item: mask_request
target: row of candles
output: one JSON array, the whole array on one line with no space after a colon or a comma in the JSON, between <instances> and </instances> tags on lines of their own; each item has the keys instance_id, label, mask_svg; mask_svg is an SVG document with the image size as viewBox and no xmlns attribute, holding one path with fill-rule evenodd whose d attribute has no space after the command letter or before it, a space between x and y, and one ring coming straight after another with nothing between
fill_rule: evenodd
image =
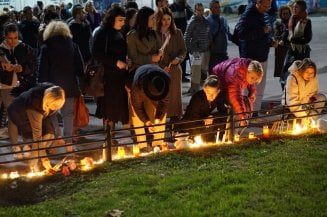
<instances>
[{"instance_id":1,"label":"row of candles","mask_svg":"<svg viewBox=\"0 0 327 217\"><path fill-rule=\"evenodd\" d=\"M270 131L269 126L265 125L264 127L263 125L262 134L264 138L268 138L270 134ZM254 132L249 132L248 136L248 140L249 139L251 140L256 138ZM237 133L234 137L234 142L239 142L240 140L240 135L238 134Z\"/></svg>"},{"instance_id":2,"label":"row of candles","mask_svg":"<svg viewBox=\"0 0 327 217\"><path fill-rule=\"evenodd\" d=\"M127 156L126 154L125 147L123 146L119 146L117 152L115 159L122 159L132 157L139 157L140 155L144 156L149 154L150 153L141 154L140 149L138 145L133 145L132 148L132 155ZM92 158L85 157L85 158L81 160L80 164L82 170L88 170L94 167L95 164L99 164L103 163L104 159L100 159L99 162L95 161L94 162ZM22 176L16 171L13 172L7 173L2 174L1 178L4 179L14 179ZM166 143L161 146L161 151L159 147L155 147L154 149L154 153L163 152L170 150L169 149L168 144ZM268 138L270 134L270 130L268 125L264 125L262 129L262 135L264 138ZM29 173L25 175L28 177L42 176L46 174L45 171L39 172L34 172L33 170ZM296 120L294 120L293 125L293 133L299 131L297 128L299 128L298 124L296 124ZM249 132L248 137L251 140L256 138L254 132ZM237 134L234 137L234 142L239 142L240 140L240 136L241 135ZM197 147L199 146L193 144L189 144L189 147ZM203 144L203 142L199 141L194 142L197 144ZM315 127L315 123L313 122L311 127L313 128ZM219 129L217 133L217 138L219 138ZM225 134L222 142L225 142ZM219 143L218 139L215 143ZM228 143L232 143L229 140ZM201 136L199 139L201 140ZM103 156L104 158L105 160L105 156Z\"/></svg>"},{"instance_id":3,"label":"row of candles","mask_svg":"<svg viewBox=\"0 0 327 217\"><path fill-rule=\"evenodd\" d=\"M119 146L117 150L117 157L118 159L122 159L126 157L126 154L125 147L121 146ZM161 151L159 147L155 147L154 149L154 153L163 152L165 152L169 150L168 144L167 143L163 143L165 144L161 145ZM134 157L139 157L141 153L138 145L133 145L132 148L132 153Z\"/></svg>"},{"instance_id":4,"label":"row of candles","mask_svg":"<svg viewBox=\"0 0 327 217\"><path fill-rule=\"evenodd\" d=\"M140 149L138 145L133 145L132 148L132 155L128 156L127 156L125 151L125 147L121 146L119 146L117 152L116 159L122 159L128 157L138 157L141 155ZM94 162L92 158L85 157L85 158L81 160L80 164L82 170L88 170L92 168L95 164L99 164L103 163L103 159L99 160L99 162L95 161ZM2 174L1 178L4 179L14 179L22 176L16 171L13 172L7 173ZM168 151L169 149L168 144L166 143L161 146L161 151L159 147L155 147L154 152L155 153ZM270 134L270 131L269 126L265 125L262 130L262 135L264 138L268 138ZM25 176L30 177L41 176L45 175L45 171L38 172L34 172L33 170ZM249 132L248 137L251 140L256 138L254 132ZM237 134L234 137L234 142L239 142L240 140L240 136L241 135ZM293 131L298 131L298 127L295 121L294 120L293 127ZM197 145L204 142L199 141L196 141ZM197 147L199 146L194 146L190 145L190 147ZM223 138L223 142L224 142L226 138ZM217 132L217 137L219 137L219 135ZM146 154L141 154L143 155L148 155ZM197 139L201 139L201 137ZM217 142L215 143L219 143L219 141Z\"/></svg>"},{"instance_id":5,"label":"row of candles","mask_svg":"<svg viewBox=\"0 0 327 217\"><path fill-rule=\"evenodd\" d=\"M82 159L80 163L82 167L82 170L87 170L91 169L94 165L95 164L99 164L103 163L103 159L98 162L94 162L92 158L85 157L87 158ZM17 178L21 176L17 171L14 171L14 172L2 174L1 178L6 179L13 179ZM122 159L128 157L126 154L125 147L121 146L119 146L117 151L117 155L116 158L118 159ZM133 145L132 148L132 153L134 157L139 157L141 153L138 145ZM155 154L157 152L164 152L169 150L168 144L166 143L161 146L161 151L159 147L156 147L154 150ZM34 172L32 171L25 176L30 177L41 176L45 175L45 171L39 172ZM263 137L269 137L269 127L267 126L263 126ZM248 138L251 139L255 139L255 135L254 132L249 132ZM240 134L239 136L238 134L234 136L234 142L239 142L240 140ZM133 156L128 156L131 157Z\"/></svg>"}]
</instances>

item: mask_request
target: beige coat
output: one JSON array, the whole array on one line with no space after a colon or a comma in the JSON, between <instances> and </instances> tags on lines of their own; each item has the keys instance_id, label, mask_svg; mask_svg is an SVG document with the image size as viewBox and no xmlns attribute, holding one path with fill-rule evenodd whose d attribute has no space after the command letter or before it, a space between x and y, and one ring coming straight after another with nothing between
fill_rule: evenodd
<instances>
[{"instance_id":1,"label":"beige coat","mask_svg":"<svg viewBox=\"0 0 327 217\"><path fill-rule=\"evenodd\" d=\"M295 63L296 65L296 61L290 68L290 70L291 74L288 76L286 85L283 96L282 104L284 105L291 106L289 111L294 112L295 117L303 117L307 116L307 112L306 111L296 112L297 111L303 110L302 106L301 105L297 106L292 106L295 105L309 103L310 101L310 97L317 95L318 93L319 86L317 77L315 77L308 82L306 83L302 76L296 68Z\"/></svg>"},{"instance_id":2,"label":"beige coat","mask_svg":"<svg viewBox=\"0 0 327 217\"><path fill-rule=\"evenodd\" d=\"M183 112L182 103L182 72L180 64L171 66L171 67L168 73L171 77L171 86L169 94L169 103L167 117L182 116ZM163 57L159 63L159 66L163 68L169 66L170 62L174 60L176 57L180 59L180 63L185 59L186 52L186 48L182 33L178 28L176 34L172 34L168 44L165 48ZM163 36L162 38L162 44L164 41Z\"/></svg>"}]
</instances>

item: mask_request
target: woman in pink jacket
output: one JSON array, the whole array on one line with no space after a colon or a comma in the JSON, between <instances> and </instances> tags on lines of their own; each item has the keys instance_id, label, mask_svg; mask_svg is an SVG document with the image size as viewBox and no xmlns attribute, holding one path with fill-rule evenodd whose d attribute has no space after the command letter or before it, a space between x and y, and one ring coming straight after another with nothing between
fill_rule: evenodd
<instances>
[{"instance_id":1,"label":"woman in pink jacket","mask_svg":"<svg viewBox=\"0 0 327 217\"><path fill-rule=\"evenodd\" d=\"M243 119L246 119L249 117L250 113L245 113L253 111L253 102L255 101L255 97L256 91L255 84L260 82L263 76L263 69L261 64L257 61L245 58L233 58L220 63L213 68L212 72L215 76L216 74L220 80L222 85L221 94L223 96L225 104L230 105L235 113L240 113L236 115L240 121L240 126L247 126L247 121ZM246 88L248 91L248 95L244 97L243 93Z\"/></svg>"}]
</instances>

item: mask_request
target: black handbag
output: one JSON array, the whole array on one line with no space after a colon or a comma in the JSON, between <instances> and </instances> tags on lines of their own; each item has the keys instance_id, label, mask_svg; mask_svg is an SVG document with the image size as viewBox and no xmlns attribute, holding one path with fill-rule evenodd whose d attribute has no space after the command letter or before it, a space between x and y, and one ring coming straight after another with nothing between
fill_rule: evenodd
<instances>
[{"instance_id":1,"label":"black handbag","mask_svg":"<svg viewBox=\"0 0 327 217\"><path fill-rule=\"evenodd\" d=\"M103 64L91 57L89 61L86 66L85 77L85 90L86 94L91 96L98 97L104 96L104 68Z\"/></svg>"},{"instance_id":2,"label":"black handbag","mask_svg":"<svg viewBox=\"0 0 327 217\"><path fill-rule=\"evenodd\" d=\"M86 65L85 72L85 93L88 95L96 97L100 97L104 96L104 65L99 61L98 61L93 57L91 57L91 58ZM106 34L106 40L105 44L104 53L107 53L108 45L108 31Z\"/></svg>"}]
</instances>

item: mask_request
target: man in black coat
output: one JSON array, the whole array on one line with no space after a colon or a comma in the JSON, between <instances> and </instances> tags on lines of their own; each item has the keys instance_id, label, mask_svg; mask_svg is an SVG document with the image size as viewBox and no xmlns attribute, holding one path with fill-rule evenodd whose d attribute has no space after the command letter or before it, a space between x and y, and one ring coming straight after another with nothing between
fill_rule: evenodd
<instances>
[{"instance_id":1,"label":"man in black coat","mask_svg":"<svg viewBox=\"0 0 327 217\"><path fill-rule=\"evenodd\" d=\"M5 39L0 45L0 53L4 54L11 65L11 67L7 67L0 75L0 104L3 103L5 112L6 111L13 98L11 93L14 89L14 95L18 95L25 90L31 87L35 84L35 78L34 74L36 66L36 59L35 50L26 44L19 41L19 33L18 26L13 23L8 23L4 28L4 33ZM8 131L11 143L17 143L18 137L17 128L11 124L10 120L8 126Z\"/></svg>"},{"instance_id":2,"label":"man in black coat","mask_svg":"<svg viewBox=\"0 0 327 217\"><path fill-rule=\"evenodd\" d=\"M37 49L38 44L39 30L40 23L39 22L37 19L33 19L32 8L28 6L25 6L23 10L23 15L24 15L23 19L19 25L19 29L21 33L22 37L22 41L30 46L35 49Z\"/></svg>"},{"instance_id":3,"label":"man in black coat","mask_svg":"<svg viewBox=\"0 0 327 217\"><path fill-rule=\"evenodd\" d=\"M273 40L271 36L272 28L270 21L269 16L267 12L271 7L271 0L256 0L256 2L249 4L244 12L241 17L238 24L237 23L238 29L239 43L240 57L248 58L259 61L262 65L265 73L260 84L256 85L257 93L256 101L254 103L254 110L260 110L266 82L267 66L268 55L270 47L277 47L277 42Z\"/></svg>"},{"instance_id":4,"label":"man in black coat","mask_svg":"<svg viewBox=\"0 0 327 217\"><path fill-rule=\"evenodd\" d=\"M72 10L73 20L69 23L69 27L73 36L73 41L78 45L83 58L83 60L85 63L89 60L91 56L90 43L91 37L92 35L90 26L86 20L86 15L84 11L83 6L79 5L75 5Z\"/></svg>"}]
</instances>

